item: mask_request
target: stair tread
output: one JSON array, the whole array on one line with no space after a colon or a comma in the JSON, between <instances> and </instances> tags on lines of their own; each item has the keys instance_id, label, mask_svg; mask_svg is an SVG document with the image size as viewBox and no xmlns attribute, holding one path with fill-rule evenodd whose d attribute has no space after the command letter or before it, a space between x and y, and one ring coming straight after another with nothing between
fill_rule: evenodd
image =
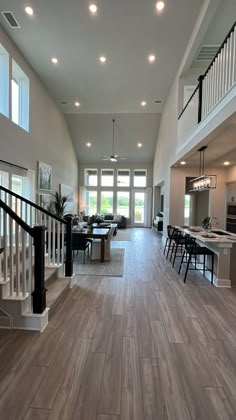
<instances>
[{"instance_id":1,"label":"stair tread","mask_svg":"<svg viewBox=\"0 0 236 420\"><path fill-rule=\"evenodd\" d=\"M64 291L69 288L70 284L70 280L69 279L61 278L55 278L47 287L47 306L51 308L57 301Z\"/></svg>"},{"instance_id":2,"label":"stair tread","mask_svg":"<svg viewBox=\"0 0 236 420\"><path fill-rule=\"evenodd\" d=\"M49 283L53 281L57 276L58 272L58 267L45 267L45 273L44 275L45 285L46 283L48 288Z\"/></svg>"}]
</instances>

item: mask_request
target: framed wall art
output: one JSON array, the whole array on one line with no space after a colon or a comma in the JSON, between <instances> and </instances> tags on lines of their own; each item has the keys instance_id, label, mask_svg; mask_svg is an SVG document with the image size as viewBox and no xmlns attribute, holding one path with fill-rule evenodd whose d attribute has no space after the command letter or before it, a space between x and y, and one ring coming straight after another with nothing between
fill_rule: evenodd
<instances>
[{"instance_id":1,"label":"framed wall art","mask_svg":"<svg viewBox=\"0 0 236 420\"><path fill-rule=\"evenodd\" d=\"M51 191L52 187L52 167L49 165L45 163L39 161L38 164L38 189L47 191Z\"/></svg>"},{"instance_id":2,"label":"framed wall art","mask_svg":"<svg viewBox=\"0 0 236 420\"><path fill-rule=\"evenodd\" d=\"M60 192L62 196L66 196L67 198L67 200L65 210L65 214L72 213L74 213L74 191L73 187L68 185L62 184L60 184Z\"/></svg>"}]
</instances>

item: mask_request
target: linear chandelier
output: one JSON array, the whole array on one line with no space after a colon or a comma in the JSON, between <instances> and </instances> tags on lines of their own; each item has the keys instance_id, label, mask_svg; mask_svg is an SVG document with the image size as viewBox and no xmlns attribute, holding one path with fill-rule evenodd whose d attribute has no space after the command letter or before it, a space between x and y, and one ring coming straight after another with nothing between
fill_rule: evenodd
<instances>
[{"instance_id":1,"label":"linear chandelier","mask_svg":"<svg viewBox=\"0 0 236 420\"><path fill-rule=\"evenodd\" d=\"M211 189L216 189L216 182L217 178L216 175L208 175L204 174L205 169L204 168L204 155L205 151L207 148L207 146L202 146L198 151L200 154L200 158L199 173L200 173L199 177L195 178L189 181L193 183L193 187L190 191L192 192L197 191L195 192L205 191Z\"/></svg>"}]
</instances>

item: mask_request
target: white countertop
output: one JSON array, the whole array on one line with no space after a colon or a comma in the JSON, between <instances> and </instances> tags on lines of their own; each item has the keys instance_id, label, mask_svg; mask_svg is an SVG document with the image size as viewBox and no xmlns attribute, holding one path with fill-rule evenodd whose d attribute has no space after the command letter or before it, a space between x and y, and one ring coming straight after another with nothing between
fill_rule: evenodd
<instances>
[{"instance_id":1,"label":"white countertop","mask_svg":"<svg viewBox=\"0 0 236 420\"><path fill-rule=\"evenodd\" d=\"M186 233L190 235L203 242L213 243L221 245L232 244L236 243L236 235L230 232L225 231L222 229L212 228L213 232L206 233L203 228L198 226L193 226L185 227L181 226L183 227L177 227L182 230ZM226 233L224 234L226 235L218 234L217 235L217 231Z\"/></svg>"}]
</instances>

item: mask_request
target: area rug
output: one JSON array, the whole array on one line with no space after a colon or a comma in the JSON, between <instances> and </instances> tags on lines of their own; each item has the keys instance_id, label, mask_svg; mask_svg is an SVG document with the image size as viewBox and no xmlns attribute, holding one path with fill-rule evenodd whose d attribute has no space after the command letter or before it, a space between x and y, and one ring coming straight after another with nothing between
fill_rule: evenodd
<instances>
[{"instance_id":1,"label":"area rug","mask_svg":"<svg viewBox=\"0 0 236 420\"><path fill-rule=\"evenodd\" d=\"M85 264L82 263L82 259L80 254L74 261L74 274L97 276L107 276L118 277L123 275L124 257L124 248L118 248L120 249L112 248L111 251L111 260L103 263L96 261L86 260Z\"/></svg>"},{"instance_id":2,"label":"area rug","mask_svg":"<svg viewBox=\"0 0 236 420\"><path fill-rule=\"evenodd\" d=\"M131 241L131 234L130 229L118 229L117 231L117 235L112 237L112 241Z\"/></svg>"}]
</instances>

